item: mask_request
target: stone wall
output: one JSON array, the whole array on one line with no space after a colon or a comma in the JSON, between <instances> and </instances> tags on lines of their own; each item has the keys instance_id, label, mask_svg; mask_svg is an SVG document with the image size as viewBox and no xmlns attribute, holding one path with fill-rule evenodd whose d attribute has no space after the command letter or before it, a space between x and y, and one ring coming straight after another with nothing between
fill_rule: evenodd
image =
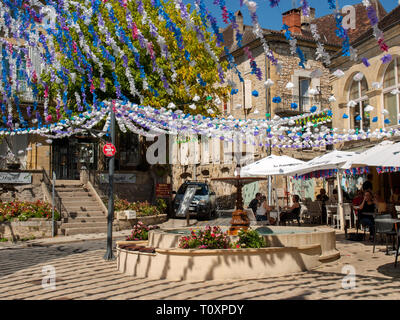
<instances>
[{"instance_id":1,"label":"stone wall","mask_svg":"<svg viewBox=\"0 0 400 320\"><path fill-rule=\"evenodd\" d=\"M27 185L10 184L6 184L2 185L2 193L0 196L0 200L4 202L12 201L16 200L23 201L34 202L38 200L44 200L44 196L41 184L42 177L42 173L32 173L32 183Z\"/></svg>"},{"instance_id":2,"label":"stone wall","mask_svg":"<svg viewBox=\"0 0 400 320\"><path fill-rule=\"evenodd\" d=\"M52 222L42 219L33 218L27 221L22 221L6 222L0 223L0 238L7 238L10 242L12 239L17 240L33 238L44 238L52 236ZM60 222L55 222L55 226L56 234L58 229L60 226Z\"/></svg>"},{"instance_id":3,"label":"stone wall","mask_svg":"<svg viewBox=\"0 0 400 320\"><path fill-rule=\"evenodd\" d=\"M154 181L150 172L132 171L128 174L136 174L136 183L131 184L125 183L114 183L114 193L117 197L121 199L125 199L131 202L135 202L140 201L140 202L147 201L151 202L153 199L154 193L155 188ZM108 183L96 183L92 180L92 184L96 190L102 198L108 198ZM122 171L117 173L123 173Z\"/></svg>"}]
</instances>

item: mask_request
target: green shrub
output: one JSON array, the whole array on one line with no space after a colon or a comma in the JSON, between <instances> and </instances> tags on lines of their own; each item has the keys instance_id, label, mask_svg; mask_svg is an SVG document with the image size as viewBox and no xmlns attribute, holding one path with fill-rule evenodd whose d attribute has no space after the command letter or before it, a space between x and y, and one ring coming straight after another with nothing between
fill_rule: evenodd
<instances>
[{"instance_id":1,"label":"green shrub","mask_svg":"<svg viewBox=\"0 0 400 320\"><path fill-rule=\"evenodd\" d=\"M263 248L267 247L267 244L265 240L257 231L253 230L240 230L239 235L238 233L239 239L233 246L235 248L252 248L256 249Z\"/></svg>"},{"instance_id":2,"label":"green shrub","mask_svg":"<svg viewBox=\"0 0 400 320\"><path fill-rule=\"evenodd\" d=\"M156 207L147 202L136 202L130 203L129 201L122 199L117 199L114 203L114 210L116 211L120 211L131 210L136 211L137 217L151 216L163 214L165 210L164 205L166 209L166 203L161 201L158 202Z\"/></svg>"}]
</instances>

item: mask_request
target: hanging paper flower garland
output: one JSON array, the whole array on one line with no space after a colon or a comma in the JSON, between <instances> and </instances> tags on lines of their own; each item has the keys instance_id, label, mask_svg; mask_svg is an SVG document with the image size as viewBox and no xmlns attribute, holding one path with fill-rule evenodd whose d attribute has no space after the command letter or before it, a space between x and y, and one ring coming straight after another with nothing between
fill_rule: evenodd
<instances>
[{"instance_id":1,"label":"hanging paper flower garland","mask_svg":"<svg viewBox=\"0 0 400 320\"><path fill-rule=\"evenodd\" d=\"M304 54L300 48L300 47L297 46L297 39L294 39L292 36L288 26L285 23L283 26L283 30L285 30L285 38L289 41L290 45L290 50L292 55L295 55L293 54L297 53L300 59L299 66L301 66L304 70L305 68L305 62L306 62Z\"/></svg>"}]
</instances>

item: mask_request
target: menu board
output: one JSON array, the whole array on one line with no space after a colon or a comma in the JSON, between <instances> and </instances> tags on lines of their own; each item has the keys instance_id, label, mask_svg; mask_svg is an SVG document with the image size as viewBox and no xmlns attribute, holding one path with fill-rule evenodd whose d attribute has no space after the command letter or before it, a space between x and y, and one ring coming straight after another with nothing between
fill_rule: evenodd
<instances>
[{"instance_id":1,"label":"menu board","mask_svg":"<svg viewBox=\"0 0 400 320\"><path fill-rule=\"evenodd\" d=\"M156 197L159 198L170 198L171 196L171 184L157 184L156 187Z\"/></svg>"}]
</instances>

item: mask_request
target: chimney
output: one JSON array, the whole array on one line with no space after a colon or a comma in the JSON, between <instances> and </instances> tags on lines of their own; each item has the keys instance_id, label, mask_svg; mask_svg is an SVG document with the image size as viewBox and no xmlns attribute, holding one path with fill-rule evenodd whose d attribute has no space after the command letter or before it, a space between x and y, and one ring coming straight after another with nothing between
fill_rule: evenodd
<instances>
[{"instance_id":1,"label":"chimney","mask_svg":"<svg viewBox=\"0 0 400 320\"><path fill-rule=\"evenodd\" d=\"M236 23L238 24L239 30L239 31L242 35L244 31L243 16L240 10L235 13Z\"/></svg>"},{"instance_id":2,"label":"chimney","mask_svg":"<svg viewBox=\"0 0 400 320\"><path fill-rule=\"evenodd\" d=\"M286 12L282 15L283 24L286 24L289 28L289 30L293 33L301 34L301 27L302 23L301 19L302 15L301 9L293 9Z\"/></svg>"}]
</instances>

